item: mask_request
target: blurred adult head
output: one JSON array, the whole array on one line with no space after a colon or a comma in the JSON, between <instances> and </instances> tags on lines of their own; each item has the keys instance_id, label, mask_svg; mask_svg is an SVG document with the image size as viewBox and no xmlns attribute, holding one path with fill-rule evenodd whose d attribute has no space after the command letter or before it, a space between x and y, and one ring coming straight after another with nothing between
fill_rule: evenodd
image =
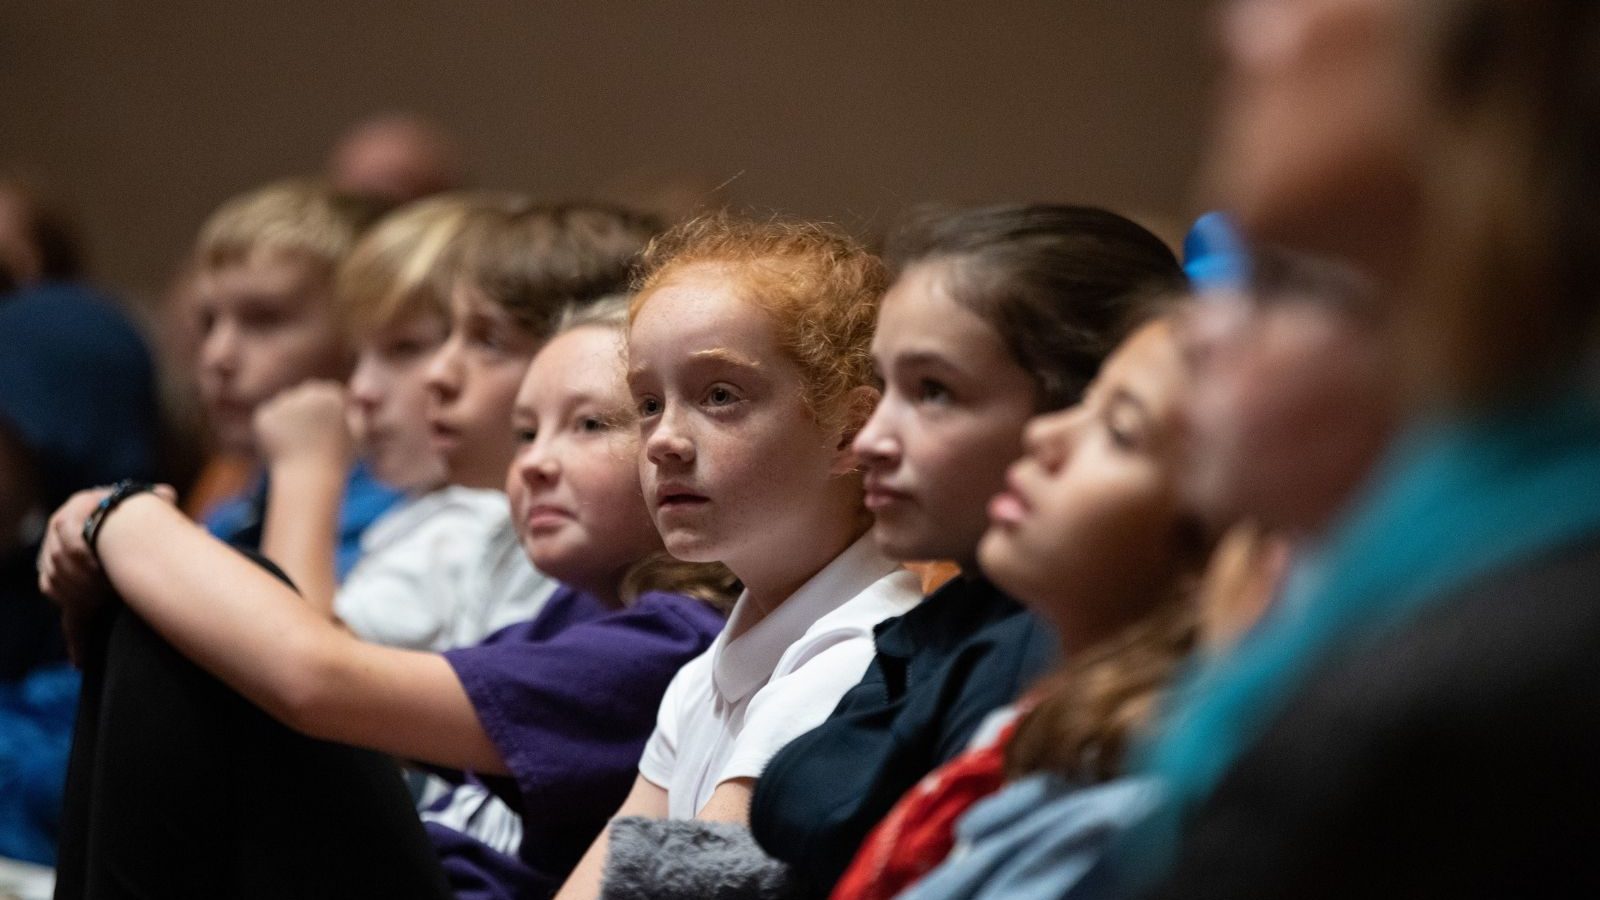
<instances>
[{"instance_id":1,"label":"blurred adult head","mask_svg":"<svg viewBox=\"0 0 1600 900\"><path fill-rule=\"evenodd\" d=\"M341 193L370 196L400 203L459 187L462 181L460 153L455 141L435 122L410 113L390 113L369 118L355 124L339 138L327 162L327 176L333 187Z\"/></svg>"}]
</instances>

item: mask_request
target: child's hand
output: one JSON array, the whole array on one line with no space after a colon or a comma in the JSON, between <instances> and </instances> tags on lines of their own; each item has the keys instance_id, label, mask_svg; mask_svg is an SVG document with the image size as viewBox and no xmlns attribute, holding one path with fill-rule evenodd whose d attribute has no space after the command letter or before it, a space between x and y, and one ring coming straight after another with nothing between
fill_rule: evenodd
<instances>
[{"instance_id":1,"label":"child's hand","mask_svg":"<svg viewBox=\"0 0 1600 900\"><path fill-rule=\"evenodd\" d=\"M258 449L269 467L289 461L312 461L333 467L342 472L351 464L355 451L354 442L348 422L348 399L344 385L333 381L309 381L282 392L259 407L254 416L254 427Z\"/></svg>"},{"instance_id":2,"label":"child's hand","mask_svg":"<svg viewBox=\"0 0 1600 900\"><path fill-rule=\"evenodd\" d=\"M61 606L64 632L72 659L81 665L88 625L110 595L111 587L97 558L83 537L84 522L110 492L110 488L97 488L76 493L51 515L37 562L40 590ZM162 485L153 492L170 503L176 500L176 493L170 486Z\"/></svg>"}]
</instances>

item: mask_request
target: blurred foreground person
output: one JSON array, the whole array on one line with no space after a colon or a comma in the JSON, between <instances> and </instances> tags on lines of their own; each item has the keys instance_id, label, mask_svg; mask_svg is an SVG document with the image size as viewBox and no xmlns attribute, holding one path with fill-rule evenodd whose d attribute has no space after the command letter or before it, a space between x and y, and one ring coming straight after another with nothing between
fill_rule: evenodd
<instances>
[{"instance_id":1,"label":"blurred foreground person","mask_svg":"<svg viewBox=\"0 0 1600 900\"><path fill-rule=\"evenodd\" d=\"M1600 869L1590 848L1600 836L1600 724L1591 707L1600 679L1600 502L1600 409L1593 382L1600 188L1600 7L1577 0L1283 0L1235 3L1227 20L1228 100L1215 165L1218 183L1251 235L1348 257L1378 276L1381 329L1396 353L1400 433L1376 471L1312 556L1299 561L1277 610L1235 653L1198 678L1149 757L1169 792L1163 812L1126 847L1094 895L1138 893L1138 882L1162 877L1154 897L1267 897L1595 895Z\"/></svg>"}]
</instances>

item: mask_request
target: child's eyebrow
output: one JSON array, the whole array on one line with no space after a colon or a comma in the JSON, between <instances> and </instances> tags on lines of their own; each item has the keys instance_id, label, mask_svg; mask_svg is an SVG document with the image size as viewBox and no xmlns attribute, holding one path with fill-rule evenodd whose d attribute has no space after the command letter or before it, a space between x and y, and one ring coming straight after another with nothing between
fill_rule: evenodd
<instances>
[{"instance_id":1,"label":"child's eyebrow","mask_svg":"<svg viewBox=\"0 0 1600 900\"><path fill-rule=\"evenodd\" d=\"M912 350L893 357L892 361L902 366L920 366L928 368L945 370L964 374L965 370L960 364L944 355L928 350Z\"/></svg>"},{"instance_id":2,"label":"child's eyebrow","mask_svg":"<svg viewBox=\"0 0 1600 900\"><path fill-rule=\"evenodd\" d=\"M698 361L705 360L722 362L754 370L759 370L763 367L760 362L725 348L713 348L694 352L690 356L691 360Z\"/></svg>"}]
</instances>

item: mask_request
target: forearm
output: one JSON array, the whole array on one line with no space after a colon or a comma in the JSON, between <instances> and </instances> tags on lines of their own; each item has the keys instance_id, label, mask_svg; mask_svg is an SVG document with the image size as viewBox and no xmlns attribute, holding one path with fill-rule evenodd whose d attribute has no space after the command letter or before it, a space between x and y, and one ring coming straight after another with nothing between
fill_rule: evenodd
<instances>
[{"instance_id":1,"label":"forearm","mask_svg":"<svg viewBox=\"0 0 1600 900\"><path fill-rule=\"evenodd\" d=\"M295 597L291 589L250 560L216 540L159 498L137 495L106 518L99 537L99 554L108 576L124 601L183 655L292 728L320 738L354 744L455 768L502 773L504 762L484 731L459 681L443 657L364 644Z\"/></svg>"},{"instance_id":2,"label":"forearm","mask_svg":"<svg viewBox=\"0 0 1600 900\"><path fill-rule=\"evenodd\" d=\"M317 611L331 618L337 585L336 556L339 540L339 521L345 482L345 472L343 466L310 459L288 461L272 466L261 547L263 554L276 563L295 581L305 599Z\"/></svg>"},{"instance_id":3,"label":"forearm","mask_svg":"<svg viewBox=\"0 0 1600 900\"><path fill-rule=\"evenodd\" d=\"M661 819L668 815L667 795L664 789L647 780L642 775L637 777L628 795L612 818L597 836L556 896L555 900L594 900L599 897L608 854L609 834L613 823L622 818L641 816Z\"/></svg>"}]
</instances>

